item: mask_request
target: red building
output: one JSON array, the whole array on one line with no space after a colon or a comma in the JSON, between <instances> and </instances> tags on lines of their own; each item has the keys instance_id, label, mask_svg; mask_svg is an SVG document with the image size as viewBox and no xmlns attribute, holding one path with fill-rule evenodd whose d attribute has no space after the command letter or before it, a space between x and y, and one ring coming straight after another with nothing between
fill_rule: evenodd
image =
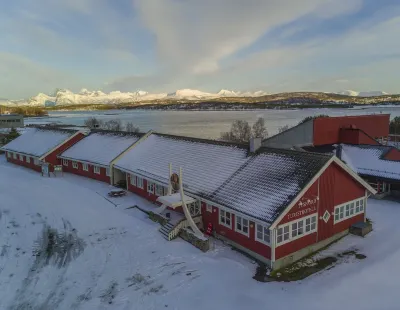
<instances>
[{"instance_id":1,"label":"red building","mask_svg":"<svg viewBox=\"0 0 400 310\"><path fill-rule=\"evenodd\" d=\"M101 130L95 130L83 139L62 153L58 156L62 163L64 171L105 182L109 183L112 182L112 171L111 166L114 160L118 158L121 154L134 145L140 138L144 134L121 132L116 132Z\"/></svg>"},{"instance_id":2,"label":"red building","mask_svg":"<svg viewBox=\"0 0 400 310\"><path fill-rule=\"evenodd\" d=\"M270 266L276 269L291 263L327 245L348 233L350 226L358 222L364 222L366 218L367 198L374 190L345 164L334 156L281 149L257 148L257 143L253 143L250 151L246 145L242 145L152 133L129 150L115 162L114 169L128 181L127 189L152 201L168 194L171 173L177 173L179 168L183 170L182 179L184 194L191 201L188 205L191 217L196 218L199 228L212 227L213 234ZM174 211L182 212L180 207ZM175 229L171 226L171 232Z\"/></svg>"},{"instance_id":3,"label":"red building","mask_svg":"<svg viewBox=\"0 0 400 310\"><path fill-rule=\"evenodd\" d=\"M310 146L319 146L343 143L352 144L379 144L379 141L387 141L389 134L389 130L390 114L381 114L379 115L364 115L352 116L330 117L319 117L305 122L289 129L281 133L266 139L262 142L263 146L269 147L288 148Z\"/></svg>"},{"instance_id":4,"label":"red building","mask_svg":"<svg viewBox=\"0 0 400 310\"><path fill-rule=\"evenodd\" d=\"M35 128L27 128L23 134L6 145L1 148L6 154L7 161L30 168L41 173L44 164L51 173L56 165L60 165L60 161L57 157L59 154L79 141L85 136L82 132L76 130L60 129L48 127L39 127Z\"/></svg>"}]
</instances>

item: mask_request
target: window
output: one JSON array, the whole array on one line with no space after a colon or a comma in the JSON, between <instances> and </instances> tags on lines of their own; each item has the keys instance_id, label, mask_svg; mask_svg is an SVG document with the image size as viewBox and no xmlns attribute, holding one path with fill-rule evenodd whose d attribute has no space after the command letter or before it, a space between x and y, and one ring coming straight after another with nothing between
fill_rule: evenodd
<instances>
[{"instance_id":1,"label":"window","mask_svg":"<svg viewBox=\"0 0 400 310\"><path fill-rule=\"evenodd\" d=\"M88 171L88 164L83 163L82 166L84 171Z\"/></svg>"},{"instance_id":2,"label":"window","mask_svg":"<svg viewBox=\"0 0 400 310\"><path fill-rule=\"evenodd\" d=\"M68 166L68 160L64 159L63 160L63 164L64 166Z\"/></svg>"},{"instance_id":3,"label":"window","mask_svg":"<svg viewBox=\"0 0 400 310\"><path fill-rule=\"evenodd\" d=\"M110 168L106 168L106 176L110 176Z\"/></svg>"},{"instance_id":4,"label":"window","mask_svg":"<svg viewBox=\"0 0 400 310\"><path fill-rule=\"evenodd\" d=\"M200 203L196 202L192 202L194 203L189 204L189 211L192 216L195 216L201 214L201 212Z\"/></svg>"},{"instance_id":5,"label":"window","mask_svg":"<svg viewBox=\"0 0 400 310\"><path fill-rule=\"evenodd\" d=\"M40 164L39 160L36 158L34 160L34 165L39 166Z\"/></svg>"},{"instance_id":6,"label":"window","mask_svg":"<svg viewBox=\"0 0 400 310\"><path fill-rule=\"evenodd\" d=\"M22 156L20 153L19 158L19 160L22 161L24 160L23 154Z\"/></svg>"},{"instance_id":7,"label":"window","mask_svg":"<svg viewBox=\"0 0 400 310\"><path fill-rule=\"evenodd\" d=\"M317 230L317 215L313 215L302 219L294 221L278 227L277 234L277 244L283 244L302 237L302 236L310 234ZM261 235L262 231L260 227L258 227L262 225L257 225L257 230L256 235L257 241ZM268 232L268 240L269 238L269 230ZM264 235L267 234L265 230Z\"/></svg>"},{"instance_id":8,"label":"window","mask_svg":"<svg viewBox=\"0 0 400 310\"><path fill-rule=\"evenodd\" d=\"M8 152L7 153L8 158L11 158L11 154L12 153Z\"/></svg>"},{"instance_id":9,"label":"window","mask_svg":"<svg viewBox=\"0 0 400 310\"><path fill-rule=\"evenodd\" d=\"M231 213L223 210L220 210L220 224L221 224L230 228L231 228Z\"/></svg>"},{"instance_id":10,"label":"window","mask_svg":"<svg viewBox=\"0 0 400 310\"><path fill-rule=\"evenodd\" d=\"M206 204L206 211L212 213L212 205L208 204Z\"/></svg>"},{"instance_id":11,"label":"window","mask_svg":"<svg viewBox=\"0 0 400 310\"><path fill-rule=\"evenodd\" d=\"M312 231L314 231L316 228L316 217L314 216L310 218L307 218L305 222L306 226L305 227L305 231L306 233Z\"/></svg>"},{"instance_id":12,"label":"window","mask_svg":"<svg viewBox=\"0 0 400 310\"><path fill-rule=\"evenodd\" d=\"M143 178L142 178L138 176L137 177L136 179L137 183L137 187L143 189L144 189Z\"/></svg>"},{"instance_id":13,"label":"window","mask_svg":"<svg viewBox=\"0 0 400 310\"><path fill-rule=\"evenodd\" d=\"M31 160L29 156L26 156L26 162L29 163L31 162Z\"/></svg>"},{"instance_id":14,"label":"window","mask_svg":"<svg viewBox=\"0 0 400 310\"><path fill-rule=\"evenodd\" d=\"M364 210L365 198L361 198L335 207L334 216L334 224L360 214L364 212Z\"/></svg>"},{"instance_id":15,"label":"window","mask_svg":"<svg viewBox=\"0 0 400 310\"><path fill-rule=\"evenodd\" d=\"M74 169L78 169L78 163L74 161L73 163L72 161L72 165Z\"/></svg>"},{"instance_id":16,"label":"window","mask_svg":"<svg viewBox=\"0 0 400 310\"><path fill-rule=\"evenodd\" d=\"M159 196L163 196L164 194L164 186L158 184L157 183L155 187L156 195Z\"/></svg>"},{"instance_id":17,"label":"window","mask_svg":"<svg viewBox=\"0 0 400 310\"><path fill-rule=\"evenodd\" d=\"M13 153L13 158L16 159L17 159L17 154L15 153Z\"/></svg>"},{"instance_id":18,"label":"window","mask_svg":"<svg viewBox=\"0 0 400 310\"><path fill-rule=\"evenodd\" d=\"M270 233L269 228L259 224L257 224L256 231L256 241L269 245L270 243Z\"/></svg>"},{"instance_id":19,"label":"window","mask_svg":"<svg viewBox=\"0 0 400 310\"><path fill-rule=\"evenodd\" d=\"M133 174L131 174L130 177L130 181L131 185L136 186L136 176Z\"/></svg>"},{"instance_id":20,"label":"window","mask_svg":"<svg viewBox=\"0 0 400 310\"><path fill-rule=\"evenodd\" d=\"M243 234L248 236L249 234L249 223L248 219L243 218L237 215L236 216L236 228L235 230Z\"/></svg>"},{"instance_id":21,"label":"window","mask_svg":"<svg viewBox=\"0 0 400 310\"><path fill-rule=\"evenodd\" d=\"M149 181L147 183L147 192L150 193L154 194L154 183L153 183Z\"/></svg>"},{"instance_id":22,"label":"window","mask_svg":"<svg viewBox=\"0 0 400 310\"><path fill-rule=\"evenodd\" d=\"M94 173L96 174L100 174L100 167L98 166L94 166Z\"/></svg>"}]
</instances>

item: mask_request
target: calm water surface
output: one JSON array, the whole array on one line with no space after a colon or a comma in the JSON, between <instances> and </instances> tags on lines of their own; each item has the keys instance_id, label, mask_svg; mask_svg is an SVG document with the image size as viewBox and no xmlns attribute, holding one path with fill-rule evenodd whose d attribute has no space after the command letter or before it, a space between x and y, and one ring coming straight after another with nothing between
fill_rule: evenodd
<instances>
[{"instance_id":1,"label":"calm water surface","mask_svg":"<svg viewBox=\"0 0 400 310\"><path fill-rule=\"evenodd\" d=\"M255 122L258 117L265 117L267 128L270 135L276 134L279 128L286 125L292 126L296 124L305 117L321 114L326 114L332 116L337 116L367 114L377 114L386 113L391 114L391 117L400 116L400 107L369 107L367 108L343 109L314 109L292 110L218 111L148 111L132 110L86 111L50 112L49 117L43 118L33 118L25 120L27 124L38 123L57 123L79 125L84 125L84 120L90 117L96 117L103 120L120 119L123 123L128 122L132 122L139 127L141 131L147 131L151 129L159 132L205 138L218 138L221 132L229 130L230 126L233 121L238 119L247 121L251 124Z\"/></svg>"}]
</instances>

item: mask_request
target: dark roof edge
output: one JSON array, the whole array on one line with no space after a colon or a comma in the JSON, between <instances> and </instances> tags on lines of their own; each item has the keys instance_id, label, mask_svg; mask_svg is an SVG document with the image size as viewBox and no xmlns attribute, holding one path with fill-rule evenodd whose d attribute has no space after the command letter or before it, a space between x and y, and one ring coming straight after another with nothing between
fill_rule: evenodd
<instances>
[{"instance_id":1,"label":"dark roof edge","mask_svg":"<svg viewBox=\"0 0 400 310\"><path fill-rule=\"evenodd\" d=\"M141 132L136 132L118 131L109 130L99 129L92 129L89 134L95 133L115 135L133 136L141 137L145 135L145 133Z\"/></svg>"}]
</instances>

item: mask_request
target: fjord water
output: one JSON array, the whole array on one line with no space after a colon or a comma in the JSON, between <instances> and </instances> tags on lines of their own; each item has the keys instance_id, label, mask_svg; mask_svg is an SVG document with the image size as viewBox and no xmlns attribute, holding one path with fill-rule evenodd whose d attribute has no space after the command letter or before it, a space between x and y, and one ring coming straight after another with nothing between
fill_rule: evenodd
<instances>
[{"instance_id":1,"label":"fjord water","mask_svg":"<svg viewBox=\"0 0 400 310\"><path fill-rule=\"evenodd\" d=\"M245 120L252 124L259 117L264 117L269 135L273 135L277 133L280 127L287 125L292 126L296 125L299 121L308 116L323 114L331 116L357 115L374 114L391 114L391 117L400 116L400 107L390 106L384 107L380 106L378 107L365 107L349 109L315 109L281 110L255 110L233 111L184 111L128 110L88 111L58 111L49 113L49 117L41 118L34 118L26 119L25 124L52 123L68 124L77 125L83 125L85 120L90 117L94 117L106 121L112 119L120 119L122 123L131 122L140 128L141 131L147 131L151 129L159 132L203 138L209 138L214 139L219 137L221 132L229 130L231 123L235 120Z\"/></svg>"}]
</instances>

